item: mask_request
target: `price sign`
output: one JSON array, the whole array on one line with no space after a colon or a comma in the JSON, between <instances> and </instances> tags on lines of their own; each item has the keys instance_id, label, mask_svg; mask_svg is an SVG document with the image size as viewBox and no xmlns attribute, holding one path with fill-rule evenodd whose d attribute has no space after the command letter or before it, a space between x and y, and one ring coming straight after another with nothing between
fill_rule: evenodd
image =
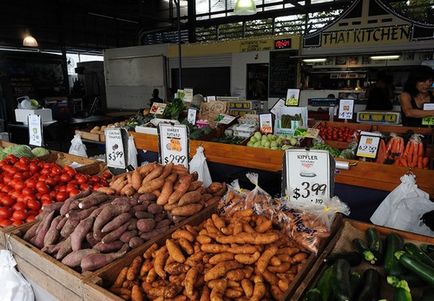
<instances>
[{"instance_id":1,"label":"price sign","mask_svg":"<svg viewBox=\"0 0 434 301\"><path fill-rule=\"evenodd\" d=\"M158 115L162 115L164 112L167 105L168 104L162 103L153 103L153 104L150 110L150 114Z\"/></svg>"},{"instance_id":2,"label":"price sign","mask_svg":"<svg viewBox=\"0 0 434 301\"><path fill-rule=\"evenodd\" d=\"M216 120L219 124L223 124L227 125L229 124L237 118L235 117L230 115L224 114L219 114L216 119Z\"/></svg>"},{"instance_id":3,"label":"price sign","mask_svg":"<svg viewBox=\"0 0 434 301\"><path fill-rule=\"evenodd\" d=\"M422 119L422 125L434 125L434 117L426 117Z\"/></svg>"},{"instance_id":4,"label":"price sign","mask_svg":"<svg viewBox=\"0 0 434 301\"><path fill-rule=\"evenodd\" d=\"M195 125L196 121L197 110L193 108L189 108L188 111L187 120L190 124Z\"/></svg>"},{"instance_id":5,"label":"price sign","mask_svg":"<svg viewBox=\"0 0 434 301\"><path fill-rule=\"evenodd\" d=\"M105 131L106 158L107 166L110 167L124 169L126 168L126 150L122 135L122 131L126 131L119 128L106 128Z\"/></svg>"},{"instance_id":6,"label":"price sign","mask_svg":"<svg viewBox=\"0 0 434 301\"><path fill-rule=\"evenodd\" d=\"M184 96L183 101L188 102L192 102L193 98L193 89L189 88L184 88Z\"/></svg>"},{"instance_id":7,"label":"price sign","mask_svg":"<svg viewBox=\"0 0 434 301\"><path fill-rule=\"evenodd\" d=\"M272 115L271 113L266 113L268 114L261 114L259 115L260 123L260 132L263 134L270 134L273 132Z\"/></svg>"},{"instance_id":8,"label":"price sign","mask_svg":"<svg viewBox=\"0 0 434 301\"><path fill-rule=\"evenodd\" d=\"M359 142L357 147L356 156L374 159L376 158L378 150L381 137L381 134L376 135L378 134L367 132L361 132Z\"/></svg>"},{"instance_id":9,"label":"price sign","mask_svg":"<svg viewBox=\"0 0 434 301\"><path fill-rule=\"evenodd\" d=\"M174 163L175 164L181 164L188 168L188 161L189 149L188 131L186 125L174 125L159 123L159 138L160 160L162 164Z\"/></svg>"},{"instance_id":10,"label":"price sign","mask_svg":"<svg viewBox=\"0 0 434 301\"><path fill-rule=\"evenodd\" d=\"M352 119L353 117L354 104L354 100L352 99L340 99L339 106L339 111L338 118L341 119Z\"/></svg>"},{"instance_id":11,"label":"price sign","mask_svg":"<svg viewBox=\"0 0 434 301\"><path fill-rule=\"evenodd\" d=\"M31 114L29 116L28 114L28 119L29 139L29 144L31 145L38 146L42 146L43 144L43 138L42 121L40 115Z\"/></svg>"},{"instance_id":12,"label":"price sign","mask_svg":"<svg viewBox=\"0 0 434 301\"><path fill-rule=\"evenodd\" d=\"M310 151L306 150L286 150L284 162L285 180L282 186L285 194L289 197L290 201L298 201L309 202L317 204L323 204L324 200L330 199L334 186L334 161L327 151L321 150Z\"/></svg>"},{"instance_id":13,"label":"price sign","mask_svg":"<svg viewBox=\"0 0 434 301\"><path fill-rule=\"evenodd\" d=\"M298 106L299 104L300 89L288 89L286 98L285 103L286 106Z\"/></svg>"}]
</instances>

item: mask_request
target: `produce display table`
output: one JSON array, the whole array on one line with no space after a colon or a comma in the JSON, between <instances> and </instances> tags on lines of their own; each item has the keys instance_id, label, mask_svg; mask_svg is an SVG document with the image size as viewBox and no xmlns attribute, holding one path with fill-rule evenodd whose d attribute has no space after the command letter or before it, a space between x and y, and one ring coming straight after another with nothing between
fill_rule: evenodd
<instances>
[{"instance_id":1,"label":"produce display table","mask_svg":"<svg viewBox=\"0 0 434 301\"><path fill-rule=\"evenodd\" d=\"M253 169L266 170L264 171L278 172L282 170L282 163L284 151L263 149L238 145L233 145L195 140L190 140L190 158L194 155L197 147L202 146L208 161ZM336 183L381 190L386 191L390 191L400 184L400 177L410 170L408 168L392 165L388 165L357 161L353 161L357 164L349 169L351 170L340 170L336 177ZM416 176L418 187L427 192L434 199L434 187L433 182L434 174L434 170L427 170L415 168L411 170ZM131 132L134 137L137 148L149 151L158 152L158 136Z\"/></svg>"}]
</instances>

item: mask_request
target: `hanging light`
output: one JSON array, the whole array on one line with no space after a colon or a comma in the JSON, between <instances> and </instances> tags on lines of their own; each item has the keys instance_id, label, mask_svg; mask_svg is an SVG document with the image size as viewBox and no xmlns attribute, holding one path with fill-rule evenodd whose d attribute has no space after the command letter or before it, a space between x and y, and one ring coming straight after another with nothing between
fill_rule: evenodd
<instances>
[{"instance_id":1,"label":"hanging light","mask_svg":"<svg viewBox=\"0 0 434 301\"><path fill-rule=\"evenodd\" d=\"M400 55L379 55L377 56L370 56L370 59L373 60L396 60L400 58Z\"/></svg>"},{"instance_id":2,"label":"hanging light","mask_svg":"<svg viewBox=\"0 0 434 301\"><path fill-rule=\"evenodd\" d=\"M254 2L254 0L237 0L237 1L234 8L234 14L237 15L252 15L256 14L256 6Z\"/></svg>"},{"instance_id":3,"label":"hanging light","mask_svg":"<svg viewBox=\"0 0 434 301\"><path fill-rule=\"evenodd\" d=\"M38 47L38 43L36 39L32 36L31 35L27 35L23 40L23 46L28 47Z\"/></svg>"}]
</instances>

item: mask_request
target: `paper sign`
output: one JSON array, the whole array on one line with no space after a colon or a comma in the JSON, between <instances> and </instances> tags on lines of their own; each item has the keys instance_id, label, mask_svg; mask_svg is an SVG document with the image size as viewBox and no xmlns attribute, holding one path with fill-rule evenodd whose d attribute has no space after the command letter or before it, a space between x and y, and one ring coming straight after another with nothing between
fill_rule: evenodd
<instances>
[{"instance_id":1,"label":"paper sign","mask_svg":"<svg viewBox=\"0 0 434 301\"><path fill-rule=\"evenodd\" d=\"M423 110L434 110L434 103L424 103L423 106Z\"/></svg>"},{"instance_id":2,"label":"paper sign","mask_svg":"<svg viewBox=\"0 0 434 301\"><path fill-rule=\"evenodd\" d=\"M162 115L164 112L167 105L168 104L162 103L153 103L153 104L150 110L150 114L157 115Z\"/></svg>"},{"instance_id":3,"label":"paper sign","mask_svg":"<svg viewBox=\"0 0 434 301\"><path fill-rule=\"evenodd\" d=\"M188 168L188 161L189 149L188 141L189 141L187 128L186 125L173 125L160 123L159 126L160 160L162 164L167 164L172 162L175 164L181 164Z\"/></svg>"},{"instance_id":4,"label":"paper sign","mask_svg":"<svg viewBox=\"0 0 434 301\"><path fill-rule=\"evenodd\" d=\"M188 111L187 120L190 124L195 125L196 121L197 110L192 108L189 108Z\"/></svg>"},{"instance_id":5,"label":"paper sign","mask_svg":"<svg viewBox=\"0 0 434 301\"><path fill-rule=\"evenodd\" d=\"M211 101L216 101L216 96L207 96L206 99L208 102Z\"/></svg>"},{"instance_id":6,"label":"paper sign","mask_svg":"<svg viewBox=\"0 0 434 301\"><path fill-rule=\"evenodd\" d=\"M180 89L178 89L176 94L176 98L178 98L182 100L184 100L185 93L184 90Z\"/></svg>"},{"instance_id":7,"label":"paper sign","mask_svg":"<svg viewBox=\"0 0 434 301\"><path fill-rule=\"evenodd\" d=\"M339 113L338 118L341 119L352 119L353 117L354 103L354 99L340 99L339 106Z\"/></svg>"},{"instance_id":8,"label":"paper sign","mask_svg":"<svg viewBox=\"0 0 434 301\"><path fill-rule=\"evenodd\" d=\"M422 119L422 125L434 125L434 117L426 117Z\"/></svg>"},{"instance_id":9,"label":"paper sign","mask_svg":"<svg viewBox=\"0 0 434 301\"><path fill-rule=\"evenodd\" d=\"M28 117L29 138L29 144L32 145L37 146L41 146L43 145L43 141L42 122L40 115L30 114Z\"/></svg>"},{"instance_id":10,"label":"paper sign","mask_svg":"<svg viewBox=\"0 0 434 301\"><path fill-rule=\"evenodd\" d=\"M270 113L266 113L268 114L261 114L259 115L260 123L260 132L263 134L272 134L273 130L272 118L272 114Z\"/></svg>"},{"instance_id":11,"label":"paper sign","mask_svg":"<svg viewBox=\"0 0 434 301\"><path fill-rule=\"evenodd\" d=\"M270 112L274 114L275 115L277 115L282 109L283 108L285 107L285 101L283 99L279 99L274 105L271 109Z\"/></svg>"},{"instance_id":12,"label":"paper sign","mask_svg":"<svg viewBox=\"0 0 434 301\"><path fill-rule=\"evenodd\" d=\"M298 106L299 104L300 89L288 89L286 98L285 103L286 106Z\"/></svg>"},{"instance_id":13,"label":"paper sign","mask_svg":"<svg viewBox=\"0 0 434 301\"><path fill-rule=\"evenodd\" d=\"M122 135L122 130L119 128L105 128L105 136L106 142L105 140L106 150L106 161L108 167L124 169L126 168L126 161L125 157L126 151L125 146L123 142Z\"/></svg>"},{"instance_id":14,"label":"paper sign","mask_svg":"<svg viewBox=\"0 0 434 301\"><path fill-rule=\"evenodd\" d=\"M221 114L217 116L216 121L220 124L226 124L226 125L231 123L232 121L236 119L236 117L229 115L225 114Z\"/></svg>"},{"instance_id":15,"label":"paper sign","mask_svg":"<svg viewBox=\"0 0 434 301\"><path fill-rule=\"evenodd\" d=\"M311 151L303 150L286 150L285 153L285 193L289 198L290 201L296 201L309 202L317 204L323 204L324 200L330 200L333 183L334 185L331 169L331 159L328 151L320 150Z\"/></svg>"},{"instance_id":16,"label":"paper sign","mask_svg":"<svg viewBox=\"0 0 434 301\"><path fill-rule=\"evenodd\" d=\"M184 96L183 101L188 102L192 102L193 98L193 89L189 88L184 88Z\"/></svg>"},{"instance_id":17,"label":"paper sign","mask_svg":"<svg viewBox=\"0 0 434 301\"><path fill-rule=\"evenodd\" d=\"M376 158L378 150L381 137L381 133L380 135L374 134L376 133L365 132L361 132L359 142L357 147L356 156L374 159Z\"/></svg>"}]
</instances>

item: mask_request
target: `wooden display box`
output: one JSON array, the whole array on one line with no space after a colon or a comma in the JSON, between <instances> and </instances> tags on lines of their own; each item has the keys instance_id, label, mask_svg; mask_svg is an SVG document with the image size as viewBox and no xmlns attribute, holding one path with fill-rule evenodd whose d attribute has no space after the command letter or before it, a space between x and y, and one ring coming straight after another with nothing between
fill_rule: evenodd
<instances>
[{"instance_id":1,"label":"wooden display box","mask_svg":"<svg viewBox=\"0 0 434 301\"><path fill-rule=\"evenodd\" d=\"M57 164L61 166L66 166L71 164L74 162L81 164L82 166L75 168L76 171L84 174L91 175L95 175L101 172L104 168L104 163L83 157L55 151L51 151L47 156L41 157L41 160L48 162L52 162Z\"/></svg>"},{"instance_id":2,"label":"wooden display box","mask_svg":"<svg viewBox=\"0 0 434 301\"><path fill-rule=\"evenodd\" d=\"M211 206L201 212L195 216L186 220L177 227L173 229L169 232L153 241L148 242L140 247L130 252L121 259L116 261L97 271L85 281L83 292L84 300L89 301L111 300L116 301L122 301L123 299L109 291L107 288L113 284L122 268L129 266L135 257L142 254L155 242L160 246L165 244L166 239L170 237L171 233L177 229L187 224L194 225L198 225L206 219L216 212L216 206ZM306 275L317 260L317 255L310 254L302 270L297 275L291 284L290 287L284 296L284 300L288 300L304 280ZM322 240L319 249L320 253L328 244L336 232L340 227L342 223L342 216L338 214L332 226L331 235L326 239Z\"/></svg>"},{"instance_id":3,"label":"wooden display box","mask_svg":"<svg viewBox=\"0 0 434 301\"><path fill-rule=\"evenodd\" d=\"M322 253L321 253L316 262L304 278L303 282L295 292L291 300L304 300L304 295L318 279L325 267L324 259L330 255L339 252L354 251L352 244L352 240L356 238L362 239L366 242L365 232L368 228L372 227L376 228L378 232L382 237L384 242L384 236L391 233L395 233L402 237L407 242L412 242L418 245L422 243L434 244L434 238L403 231L386 227L377 226L372 224L345 218L342 225L339 230ZM368 268L374 268L384 275L384 269L380 266L373 266L366 262L362 262L358 267L353 267L352 271L362 272ZM387 297L387 300L392 300L392 291L390 286L384 284L381 290L382 294L381 297L383 298Z\"/></svg>"},{"instance_id":4,"label":"wooden display box","mask_svg":"<svg viewBox=\"0 0 434 301\"><path fill-rule=\"evenodd\" d=\"M75 134L79 134L82 139L87 140L98 142L102 141L100 139L101 134L99 133L91 133L90 131L82 130L75 130Z\"/></svg>"}]
</instances>

